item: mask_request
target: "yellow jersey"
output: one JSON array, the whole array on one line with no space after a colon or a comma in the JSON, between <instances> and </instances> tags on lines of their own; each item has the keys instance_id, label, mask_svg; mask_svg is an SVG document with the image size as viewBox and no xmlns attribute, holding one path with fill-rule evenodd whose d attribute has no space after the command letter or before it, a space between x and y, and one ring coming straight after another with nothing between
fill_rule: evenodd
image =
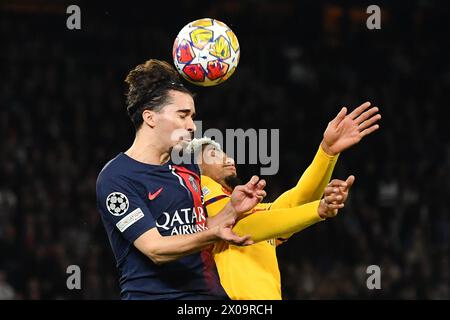
<instances>
[{"instance_id":1,"label":"yellow jersey","mask_svg":"<svg viewBox=\"0 0 450 320\"><path fill-rule=\"evenodd\" d=\"M280 274L276 254L276 247L279 242L284 240L294 233L322 220L317 213L317 209L324 190L329 180L338 156L329 156L320 147L316 156L295 187L286 192L272 203L260 203L253 210L243 215L232 230L240 236L249 234L256 243L249 246L236 246L223 242L219 242L214 246L213 253L222 285L228 295L232 299L261 300L278 300L282 299ZM230 193L218 183L206 176L202 176L201 181L204 204L209 216L216 216L229 201Z\"/></svg>"}]
</instances>

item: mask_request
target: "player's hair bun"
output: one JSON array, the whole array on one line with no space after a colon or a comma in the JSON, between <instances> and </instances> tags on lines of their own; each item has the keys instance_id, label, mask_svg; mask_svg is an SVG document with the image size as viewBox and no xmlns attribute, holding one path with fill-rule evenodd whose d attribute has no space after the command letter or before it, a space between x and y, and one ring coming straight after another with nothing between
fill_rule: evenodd
<instances>
[{"instance_id":1,"label":"player's hair bun","mask_svg":"<svg viewBox=\"0 0 450 320\"><path fill-rule=\"evenodd\" d=\"M154 59L150 59L144 63L137 66L127 75L125 81L128 85L128 89L126 95L127 111L137 131L143 123L142 112L145 110L152 110L158 112L168 103L170 95L169 94L170 90L173 90L189 94L194 99L194 95L181 83L179 74L172 65L167 62Z\"/></svg>"},{"instance_id":2,"label":"player's hair bun","mask_svg":"<svg viewBox=\"0 0 450 320\"><path fill-rule=\"evenodd\" d=\"M127 104L129 108L143 102L142 99L152 94L163 84L176 83L180 83L180 79L176 70L167 62L153 59L151 59L142 64L139 65L128 74L125 80L129 87L127 95Z\"/></svg>"}]
</instances>

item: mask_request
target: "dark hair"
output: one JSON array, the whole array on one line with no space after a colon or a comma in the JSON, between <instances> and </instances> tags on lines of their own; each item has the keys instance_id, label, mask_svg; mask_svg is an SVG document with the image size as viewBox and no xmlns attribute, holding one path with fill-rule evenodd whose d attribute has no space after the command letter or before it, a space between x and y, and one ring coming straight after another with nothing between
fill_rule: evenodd
<instances>
[{"instance_id":1,"label":"dark hair","mask_svg":"<svg viewBox=\"0 0 450 320\"><path fill-rule=\"evenodd\" d=\"M128 90L126 94L127 106L127 111L136 130L140 128L143 122L142 113L145 110L152 110L157 111L161 110L168 101L168 90L174 90L187 93L194 96L180 81L179 73L167 62L154 59L150 59L134 68L127 76L125 81L128 85Z\"/></svg>"},{"instance_id":2,"label":"dark hair","mask_svg":"<svg viewBox=\"0 0 450 320\"><path fill-rule=\"evenodd\" d=\"M227 186L232 190L234 190L235 187L242 184L242 180L236 175L230 175L226 177L225 177L224 181Z\"/></svg>"}]
</instances>

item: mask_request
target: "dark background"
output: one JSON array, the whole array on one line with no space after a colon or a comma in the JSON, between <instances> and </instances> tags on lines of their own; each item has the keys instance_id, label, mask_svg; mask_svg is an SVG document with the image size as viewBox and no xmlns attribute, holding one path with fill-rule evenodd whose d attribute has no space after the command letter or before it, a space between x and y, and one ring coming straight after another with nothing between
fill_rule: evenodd
<instances>
[{"instance_id":1,"label":"dark background","mask_svg":"<svg viewBox=\"0 0 450 320\"><path fill-rule=\"evenodd\" d=\"M446 111L449 107L450 64L448 8L443 1L346 1L200 1L122 2L116 3L85 1L22 1L0 1L0 147L0 299L119 299L118 278L112 253L95 204L95 183L98 172L107 161L130 146L135 133L125 111L124 78L130 69L150 58L171 61L172 43L179 30L190 21L205 17L215 18L228 24L237 35L241 48L240 64L235 74L226 83L210 88L190 87L197 93L196 108L204 128L280 128L280 170L277 176L267 176L269 200L294 185L315 154L327 124L344 105L352 109L368 99L381 108L381 129L341 155L333 177L342 178L354 173L356 181L348 204L337 218L314 226L293 237L278 249L284 297L288 299L350 299L361 298L412 299L450 299L449 237L450 150ZM79 264L82 271L82 290L66 289L66 267ZM66 6L77 3L81 8L82 30L67 30ZM378 4L382 11L382 30L368 30L366 9L369 4ZM381 267L381 290L368 290L366 286L366 267L373 264ZM238 169L244 179L259 173L258 166L240 165Z\"/></svg>"}]
</instances>

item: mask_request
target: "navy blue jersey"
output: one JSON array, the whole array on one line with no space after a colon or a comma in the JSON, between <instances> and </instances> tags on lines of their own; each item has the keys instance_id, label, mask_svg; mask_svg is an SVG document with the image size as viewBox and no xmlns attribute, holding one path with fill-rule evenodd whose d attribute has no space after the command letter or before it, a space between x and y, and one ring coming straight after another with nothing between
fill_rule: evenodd
<instances>
[{"instance_id":1,"label":"navy blue jersey","mask_svg":"<svg viewBox=\"0 0 450 320\"><path fill-rule=\"evenodd\" d=\"M227 297L220 284L216 268L209 250L207 250L186 256L172 262L157 265L134 246L133 242L146 231L156 227L161 235L166 236L196 233L206 229L206 212L202 203L199 173L198 166L193 164L178 166L170 162L163 165L152 165L139 162L121 153L103 167L97 179L97 204L117 262L120 278L121 295L123 299L222 299Z\"/></svg>"}]
</instances>

